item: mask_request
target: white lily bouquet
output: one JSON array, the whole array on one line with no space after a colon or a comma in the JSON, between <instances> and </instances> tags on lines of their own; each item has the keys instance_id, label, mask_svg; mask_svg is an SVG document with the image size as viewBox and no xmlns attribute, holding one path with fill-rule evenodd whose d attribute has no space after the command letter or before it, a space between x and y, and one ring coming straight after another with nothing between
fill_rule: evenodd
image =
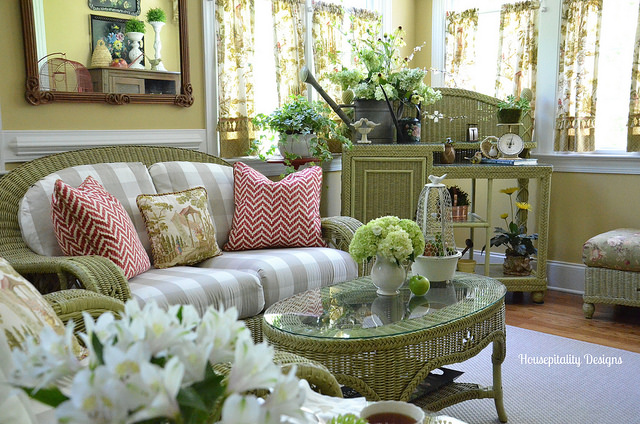
<instances>
[{"instance_id":1,"label":"white lily bouquet","mask_svg":"<svg viewBox=\"0 0 640 424\"><path fill-rule=\"evenodd\" d=\"M273 362L274 350L265 343L254 344L249 331L238 318L237 309L218 310L210 306L201 318L192 305L171 306L166 312L154 303L147 303L142 310L134 300L126 302L123 318L117 319L109 311L95 320L85 312L84 321L86 332L78 334L89 351L88 358L81 362L72 352L73 323L67 324L65 336L58 335L49 327L45 327L38 340L28 335L22 348L12 351L14 370L11 377L12 384L23 389L33 398L56 408L55 415L59 423L173 423L177 424L218 422L228 424L280 423L286 417L303 418L301 408L305 395L293 368L287 375ZM227 375L218 374L211 365L230 362L230 370ZM262 399L246 392L264 388L271 393Z\"/></svg>"}]
</instances>

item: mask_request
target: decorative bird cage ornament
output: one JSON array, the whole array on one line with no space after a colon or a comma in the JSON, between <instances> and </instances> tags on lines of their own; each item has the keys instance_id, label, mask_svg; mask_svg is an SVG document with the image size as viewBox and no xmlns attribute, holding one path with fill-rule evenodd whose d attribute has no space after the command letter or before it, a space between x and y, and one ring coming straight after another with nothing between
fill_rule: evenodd
<instances>
[{"instance_id":1,"label":"decorative bird cage ornament","mask_svg":"<svg viewBox=\"0 0 640 424\"><path fill-rule=\"evenodd\" d=\"M439 176L429 175L430 183L426 184L419 197L416 221L423 233L425 240L425 249L424 254L416 258L413 268L413 273L423 275L432 281L447 281L453 278L458 258L462 255L456 249L453 229L452 208L452 201L446 186L441 182L447 175Z\"/></svg>"}]
</instances>

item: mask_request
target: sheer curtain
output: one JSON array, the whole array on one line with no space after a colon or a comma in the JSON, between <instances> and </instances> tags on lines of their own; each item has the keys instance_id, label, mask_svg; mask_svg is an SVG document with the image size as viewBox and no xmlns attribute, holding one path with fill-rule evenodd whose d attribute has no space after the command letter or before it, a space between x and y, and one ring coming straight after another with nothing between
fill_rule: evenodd
<instances>
[{"instance_id":1,"label":"sheer curtain","mask_svg":"<svg viewBox=\"0 0 640 424\"><path fill-rule=\"evenodd\" d=\"M220 156L225 157L243 156L249 148L249 140L254 137L250 119L254 116L254 103L253 92L254 78L253 74L255 5L253 0L216 0L216 22L218 86L218 100L219 116L217 129L220 136Z\"/></svg>"},{"instance_id":2,"label":"sheer curtain","mask_svg":"<svg viewBox=\"0 0 640 424\"><path fill-rule=\"evenodd\" d=\"M304 54L304 26L303 17L304 0L273 0L272 4L274 27L274 36L275 44L274 49L276 68L276 78L278 98L278 105L281 106L286 103L291 95L302 95L306 89L305 84L299 79L299 71L305 65Z\"/></svg>"},{"instance_id":3,"label":"sheer curtain","mask_svg":"<svg viewBox=\"0 0 640 424\"><path fill-rule=\"evenodd\" d=\"M478 26L478 9L470 9L460 12L455 12L449 11L446 13L445 48L445 73L444 80L447 87L462 88L470 90L476 90L476 86L474 80L474 67L476 59L475 53L476 51L475 43Z\"/></svg>"},{"instance_id":4,"label":"sheer curtain","mask_svg":"<svg viewBox=\"0 0 640 424\"><path fill-rule=\"evenodd\" d=\"M329 81L324 75L334 70L334 63L338 61L338 55L342 52L344 41L344 36L341 29L344 16L344 9L337 5L320 2L313 4L312 27L314 69L315 77L326 92L330 96L335 100L340 99L341 90L339 86Z\"/></svg>"},{"instance_id":5,"label":"sheer curtain","mask_svg":"<svg viewBox=\"0 0 640 424\"><path fill-rule=\"evenodd\" d=\"M538 26L537 28L539 5L538 1L527 1L513 4L504 4L501 9L500 16L499 41L496 86L495 97L504 98L508 95L519 96L523 88L529 88L535 94L538 41ZM536 103L532 98L532 106Z\"/></svg>"},{"instance_id":6,"label":"sheer curtain","mask_svg":"<svg viewBox=\"0 0 640 424\"><path fill-rule=\"evenodd\" d=\"M563 0L562 8L561 35L558 88L559 93L554 146L554 151L586 152L595 150L595 124L596 102L595 96L597 85L597 67L599 52L599 40L602 12L602 0Z\"/></svg>"},{"instance_id":7,"label":"sheer curtain","mask_svg":"<svg viewBox=\"0 0 640 424\"><path fill-rule=\"evenodd\" d=\"M638 20L636 30L635 44L632 67L631 83L629 107L627 143L627 152L636 152L640 151L640 9L638 15Z\"/></svg>"}]
</instances>

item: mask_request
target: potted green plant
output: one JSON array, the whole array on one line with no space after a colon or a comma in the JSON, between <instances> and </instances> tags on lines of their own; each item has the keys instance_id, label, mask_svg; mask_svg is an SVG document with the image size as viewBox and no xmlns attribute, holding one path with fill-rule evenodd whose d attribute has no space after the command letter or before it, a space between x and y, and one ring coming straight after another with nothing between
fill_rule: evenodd
<instances>
[{"instance_id":1,"label":"potted green plant","mask_svg":"<svg viewBox=\"0 0 640 424\"><path fill-rule=\"evenodd\" d=\"M162 46L160 34L162 29L166 22L166 15L163 9L159 8L152 8L147 11L146 16L147 22L151 25L154 30L155 36L154 46L155 52L155 59L151 60L152 70L161 71L166 71L161 58L161 50Z\"/></svg>"},{"instance_id":2,"label":"potted green plant","mask_svg":"<svg viewBox=\"0 0 640 424\"><path fill-rule=\"evenodd\" d=\"M161 22L166 23L166 14L163 9L159 8L152 8L147 11L146 16L147 22L151 24L153 22Z\"/></svg>"},{"instance_id":3,"label":"potted green plant","mask_svg":"<svg viewBox=\"0 0 640 424\"><path fill-rule=\"evenodd\" d=\"M332 156L329 146L329 141L336 140L346 148L351 148L352 144L350 139L342 135L338 123L330 117L331 110L325 103L317 101L309 101L305 96L292 96L288 102L268 115L258 114L253 120L254 127L259 130L269 131L276 134L279 138L277 147L285 161L288 173L293 171L292 160L303 158L312 158L319 163L330 160ZM274 137L263 134L259 139L253 141L249 153L254 154L259 153L261 145ZM260 156L263 160L269 155L275 153L276 145Z\"/></svg>"},{"instance_id":4,"label":"potted green plant","mask_svg":"<svg viewBox=\"0 0 640 424\"><path fill-rule=\"evenodd\" d=\"M451 198L452 204L452 220L455 222L467 221L469 202L469 198L468 194L457 185L455 186L448 187L448 191Z\"/></svg>"},{"instance_id":5,"label":"potted green plant","mask_svg":"<svg viewBox=\"0 0 640 424\"><path fill-rule=\"evenodd\" d=\"M500 218L505 219L506 229L499 227L495 227L496 235L490 239L490 246L499 246L504 245L507 247L505 253L505 260L503 264L503 273L506 275L512 275L523 276L530 275L532 271L531 260L531 255L536 254L537 250L533 244L533 240L538 240L538 234L527 235L525 225L519 225L515 221L515 215L513 205L512 195L517 191L517 187L510 187L499 191L508 195L510 200L511 214L512 219L508 222L509 213L502 214ZM530 210L531 206L528 202L516 202L515 205L518 210ZM484 253L485 246L482 250Z\"/></svg>"},{"instance_id":6,"label":"potted green plant","mask_svg":"<svg viewBox=\"0 0 640 424\"><path fill-rule=\"evenodd\" d=\"M131 47L129 51L129 60L130 60L128 68L133 69L144 69L144 65L142 63L144 54L140 49L141 44L145 31L145 25L143 21L134 18L126 21L125 26L125 34L131 43Z\"/></svg>"},{"instance_id":7,"label":"potted green plant","mask_svg":"<svg viewBox=\"0 0 640 424\"><path fill-rule=\"evenodd\" d=\"M498 102L498 123L514 124L519 123L522 113L530 110L530 99L522 95L518 97L509 94L506 99Z\"/></svg>"}]
</instances>

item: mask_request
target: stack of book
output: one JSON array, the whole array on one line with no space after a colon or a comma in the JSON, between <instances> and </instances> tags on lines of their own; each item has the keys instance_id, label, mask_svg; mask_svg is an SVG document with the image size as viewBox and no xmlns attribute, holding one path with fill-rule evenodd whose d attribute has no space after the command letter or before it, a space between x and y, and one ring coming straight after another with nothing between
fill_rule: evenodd
<instances>
[{"instance_id":1,"label":"stack of book","mask_svg":"<svg viewBox=\"0 0 640 424\"><path fill-rule=\"evenodd\" d=\"M537 165L537 158L518 158L512 159L500 158L496 159L482 158L480 164L501 165L515 166L520 165Z\"/></svg>"}]
</instances>

